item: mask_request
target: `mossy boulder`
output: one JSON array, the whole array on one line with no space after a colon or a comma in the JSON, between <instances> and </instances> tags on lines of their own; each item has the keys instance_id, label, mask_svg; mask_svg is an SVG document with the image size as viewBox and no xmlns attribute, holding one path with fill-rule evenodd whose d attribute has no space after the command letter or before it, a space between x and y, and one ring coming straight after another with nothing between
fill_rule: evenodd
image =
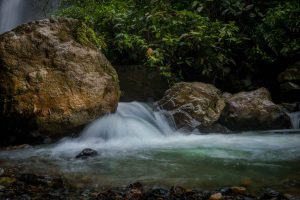
<instances>
[{"instance_id":1,"label":"mossy boulder","mask_svg":"<svg viewBox=\"0 0 300 200\"><path fill-rule=\"evenodd\" d=\"M119 88L118 77L116 72L110 63L97 47L90 42L86 41L83 43L77 40L78 27L83 25L78 21L71 19L46 19L22 25L11 31L0 36L0 112L1 128L0 140L2 144L21 143L31 143L33 137L42 138L55 138L65 136L77 131L84 125L101 116L116 111L119 98Z\"/></svg>"}]
</instances>

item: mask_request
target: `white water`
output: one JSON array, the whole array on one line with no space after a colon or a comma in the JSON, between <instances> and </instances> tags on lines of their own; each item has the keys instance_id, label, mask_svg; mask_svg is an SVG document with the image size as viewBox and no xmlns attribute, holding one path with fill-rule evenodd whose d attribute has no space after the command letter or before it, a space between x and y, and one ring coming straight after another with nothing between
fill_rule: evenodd
<instances>
[{"instance_id":1,"label":"white water","mask_svg":"<svg viewBox=\"0 0 300 200\"><path fill-rule=\"evenodd\" d=\"M53 145L31 150L28 152L27 156L39 155L40 156L46 155L55 158L61 157L66 158L72 158L84 148L91 148L96 150L100 153L102 157L115 157L132 155L142 151L149 151L165 149L198 149L201 155L216 158L223 158L253 160L291 160L300 158L300 134L286 134L287 130L281 131L281 133L271 131L265 132L251 132L236 134L203 134L196 132L189 135L176 131L167 120L160 112L154 112L150 106L140 103L134 102L132 103L120 103L118 107L117 112L95 121L84 130L78 138L65 138ZM22 152L19 156L24 158L26 153Z\"/></svg>"},{"instance_id":2,"label":"white water","mask_svg":"<svg viewBox=\"0 0 300 200\"><path fill-rule=\"evenodd\" d=\"M217 187L227 185L238 185L240 180L246 178L251 178L257 187L272 186L282 187L281 181L287 179L294 181L299 181L300 137L299 130L286 130L231 134L202 134L195 132L189 135L176 131L162 114L155 111L148 105L141 103L134 102L132 103L120 103L116 113L109 115L94 122L86 128L78 138L66 138L53 145L46 145L26 150L0 152L0 160L4 160L8 166L21 166L21 169L28 173L37 172L43 173L51 171L65 175L69 182L79 183L89 177L89 183L93 186L124 186L135 181L140 181L151 184L198 186ZM98 151L100 155L88 160L78 160L74 158L83 148L91 148Z\"/></svg>"},{"instance_id":3,"label":"white water","mask_svg":"<svg viewBox=\"0 0 300 200\"><path fill-rule=\"evenodd\" d=\"M0 33L2 33L10 30L23 22L23 8L26 3L26 0L3 0L1 1L0 2Z\"/></svg>"},{"instance_id":4,"label":"white water","mask_svg":"<svg viewBox=\"0 0 300 200\"><path fill-rule=\"evenodd\" d=\"M293 113L288 113L288 117L289 116L292 123L292 128L295 129L299 129L300 127L300 112L291 112Z\"/></svg>"}]
</instances>

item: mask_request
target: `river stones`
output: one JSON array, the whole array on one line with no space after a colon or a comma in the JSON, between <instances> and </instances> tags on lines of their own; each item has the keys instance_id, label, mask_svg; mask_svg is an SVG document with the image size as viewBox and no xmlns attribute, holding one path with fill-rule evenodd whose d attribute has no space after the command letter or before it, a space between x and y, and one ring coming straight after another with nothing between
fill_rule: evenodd
<instances>
[{"instance_id":1,"label":"river stones","mask_svg":"<svg viewBox=\"0 0 300 200\"><path fill-rule=\"evenodd\" d=\"M157 104L161 109L166 110L169 115L173 118L177 129L185 129L192 130L197 129L203 133L213 133L217 132L222 133L226 133L232 131L245 131L256 130L279 129L291 128L291 122L289 117L281 107L272 102L271 96L269 92L266 88L260 88L256 90L247 92L242 92L235 94L223 93L212 85L198 82L188 83L182 82L176 84L168 90L166 92L164 96Z\"/></svg>"},{"instance_id":2,"label":"river stones","mask_svg":"<svg viewBox=\"0 0 300 200\"><path fill-rule=\"evenodd\" d=\"M68 135L78 131L86 124L101 116L115 111L119 100L119 90L118 77L116 72L110 63L98 48L97 48L88 40L88 36L79 36L87 37L84 43L78 41L78 28L82 25L79 21L71 19L46 19L22 25L11 31L0 36L0 133L0 140L2 144L23 143L27 143L42 142L44 137L54 139Z\"/></svg>"}]
</instances>

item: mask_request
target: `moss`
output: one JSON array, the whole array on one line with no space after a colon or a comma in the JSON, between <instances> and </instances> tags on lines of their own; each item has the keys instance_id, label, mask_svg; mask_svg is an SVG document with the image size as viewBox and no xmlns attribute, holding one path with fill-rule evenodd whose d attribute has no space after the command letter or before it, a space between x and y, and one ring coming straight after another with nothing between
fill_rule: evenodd
<instances>
[{"instance_id":1,"label":"moss","mask_svg":"<svg viewBox=\"0 0 300 200\"><path fill-rule=\"evenodd\" d=\"M94 45L99 48L101 49L105 49L107 46L105 42L104 37L96 34L95 31L83 23L80 23L79 25L75 27L74 34L75 40L81 44L84 45Z\"/></svg>"}]
</instances>

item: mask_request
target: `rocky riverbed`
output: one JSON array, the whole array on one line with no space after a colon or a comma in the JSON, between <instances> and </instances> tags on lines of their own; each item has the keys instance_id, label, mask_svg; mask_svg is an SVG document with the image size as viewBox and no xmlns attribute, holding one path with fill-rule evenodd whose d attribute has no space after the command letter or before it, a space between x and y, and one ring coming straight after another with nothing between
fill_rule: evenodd
<instances>
[{"instance_id":1,"label":"rocky riverbed","mask_svg":"<svg viewBox=\"0 0 300 200\"><path fill-rule=\"evenodd\" d=\"M86 200L90 199L101 200L119 200L123 199L130 200L159 200L170 199L179 200L183 199L190 200L248 200L260 199L279 200L295 200L300 199L300 195L293 195L280 192L267 188L256 194L249 192L245 186L238 186L218 188L214 190L202 190L200 185L199 188L186 188L178 186L175 186L168 188L157 186L148 186L138 182L133 183L125 187L98 189L85 187L79 188L69 183L61 176L40 175L24 173L19 173L17 168L13 169L6 169L0 168L0 199L13 200L24 200L39 199L48 200L57 199L61 200L78 199Z\"/></svg>"}]
</instances>

